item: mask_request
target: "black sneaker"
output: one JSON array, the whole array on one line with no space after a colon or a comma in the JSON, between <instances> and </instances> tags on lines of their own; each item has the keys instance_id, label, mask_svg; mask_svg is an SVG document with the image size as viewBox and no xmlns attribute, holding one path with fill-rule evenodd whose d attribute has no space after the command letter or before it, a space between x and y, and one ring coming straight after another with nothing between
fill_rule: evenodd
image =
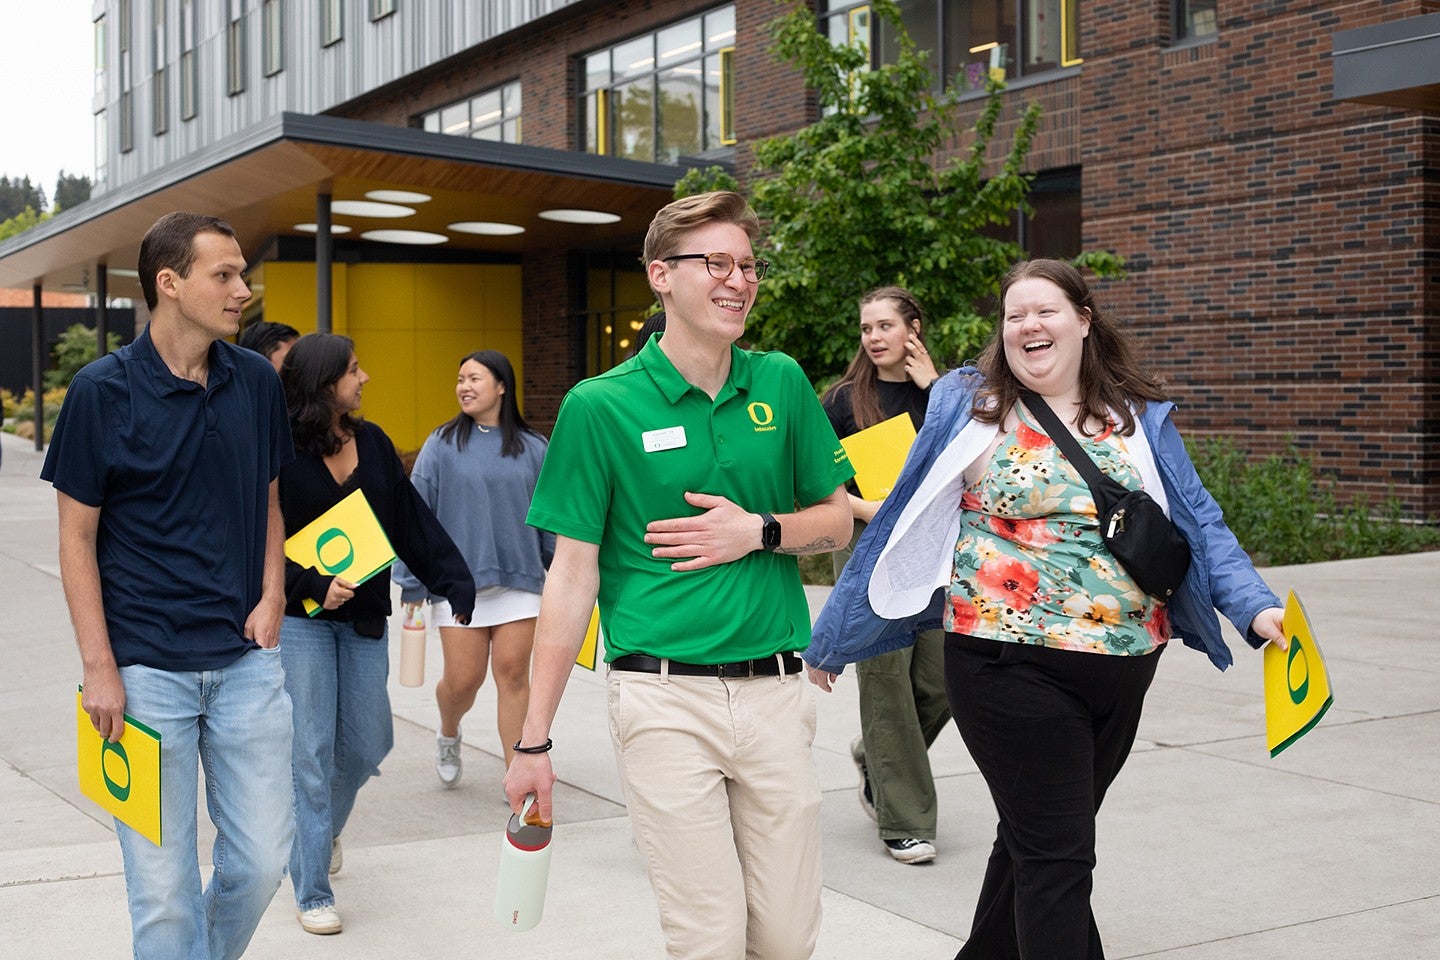
<instances>
[{"instance_id":1,"label":"black sneaker","mask_svg":"<svg viewBox=\"0 0 1440 960\"><path fill-rule=\"evenodd\" d=\"M872 821L878 822L878 817L873 800L873 795L866 765L863 760L857 758L859 748L861 744L861 738L857 737L851 744L851 751L852 761L858 770L860 778L858 789L859 804Z\"/></svg>"},{"instance_id":2,"label":"black sneaker","mask_svg":"<svg viewBox=\"0 0 1440 960\"><path fill-rule=\"evenodd\" d=\"M933 861L936 855L936 850L932 842L915 838L899 838L895 839L885 839L884 843L892 857L899 862L909 864L918 864Z\"/></svg>"}]
</instances>

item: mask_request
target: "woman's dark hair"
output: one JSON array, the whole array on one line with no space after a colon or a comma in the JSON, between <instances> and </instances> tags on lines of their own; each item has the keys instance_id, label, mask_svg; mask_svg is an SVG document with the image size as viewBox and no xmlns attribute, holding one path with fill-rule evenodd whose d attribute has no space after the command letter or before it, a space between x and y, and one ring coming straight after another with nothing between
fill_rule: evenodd
<instances>
[{"instance_id":1,"label":"woman's dark hair","mask_svg":"<svg viewBox=\"0 0 1440 960\"><path fill-rule=\"evenodd\" d=\"M666 323L666 312L661 310L646 318L641 327L636 334L633 345L627 354L627 359L638 354L655 334L664 332Z\"/></svg>"},{"instance_id":2,"label":"woman's dark hair","mask_svg":"<svg viewBox=\"0 0 1440 960\"><path fill-rule=\"evenodd\" d=\"M280 375L286 399L294 447L301 454L322 457L332 456L340 450L346 437L355 435L363 420L351 412L344 413L337 424L335 418L337 408L334 386L347 371L354 352L352 339L340 335L325 333L312 333L298 338L283 360Z\"/></svg>"},{"instance_id":3,"label":"woman's dark hair","mask_svg":"<svg viewBox=\"0 0 1440 960\"><path fill-rule=\"evenodd\" d=\"M260 321L251 324L241 331L237 340L237 345L261 354L269 359L281 345L290 340L298 339L300 333L288 324Z\"/></svg>"},{"instance_id":4,"label":"woman's dark hair","mask_svg":"<svg viewBox=\"0 0 1440 960\"><path fill-rule=\"evenodd\" d=\"M1082 433L1088 423L1106 423L1112 410L1120 416L1119 433L1128 436L1134 433L1133 403L1143 410L1144 402L1167 400L1162 382L1142 370L1132 340L1113 316L1100 311L1082 274L1069 263L1049 258L1017 262L1007 273L1000 286L1000 313L991 339L976 361L985 382L973 398L972 415L983 423L1000 423L1019 398L1022 387L1008 363L1003 344L1005 298L1011 286L1024 279L1044 279L1056 285L1082 317L1088 312L1090 322L1089 333L1083 342L1079 373L1082 408Z\"/></svg>"},{"instance_id":5,"label":"woman's dark hair","mask_svg":"<svg viewBox=\"0 0 1440 960\"><path fill-rule=\"evenodd\" d=\"M517 457L524 451L524 434L541 436L528 425L519 411L516 399L516 379L512 365L504 354L494 350L481 350L461 358L460 365L472 360L484 366L504 388L501 398L499 423L502 433L502 456ZM464 450L474 429L472 419L462 411L436 429L442 441L454 443L458 450Z\"/></svg>"},{"instance_id":6,"label":"woman's dark hair","mask_svg":"<svg viewBox=\"0 0 1440 960\"><path fill-rule=\"evenodd\" d=\"M886 418L880 404L877 385L878 370L862 343L842 377L827 390L823 400L828 404L843 389L848 389L853 422L858 431L879 423ZM897 286L888 286L872 290L859 300L859 307L881 301L892 301L906 325L923 339L924 333L923 311L915 298L909 291Z\"/></svg>"}]
</instances>

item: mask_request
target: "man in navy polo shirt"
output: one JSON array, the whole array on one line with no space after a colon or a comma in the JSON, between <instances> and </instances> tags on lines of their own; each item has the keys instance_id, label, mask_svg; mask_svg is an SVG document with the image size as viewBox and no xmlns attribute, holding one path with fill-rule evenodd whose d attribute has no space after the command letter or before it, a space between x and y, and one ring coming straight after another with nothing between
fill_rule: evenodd
<instances>
[{"instance_id":1,"label":"man in navy polo shirt","mask_svg":"<svg viewBox=\"0 0 1440 960\"><path fill-rule=\"evenodd\" d=\"M265 358L222 341L238 331L248 288L242 277L245 262L231 226L212 217L178 211L159 219L142 240L137 269L152 319L138 340L82 368L67 392L41 476L57 488L62 581L83 665L82 706L101 735L117 741L128 714L161 734L162 845L157 846L118 820L136 958L239 958L283 877L293 835L290 756L291 712L277 645L284 604L283 527L276 480L281 465L294 457L279 379ZM197 765L203 761L208 805L218 835L213 850L214 876L202 890L196 847Z\"/></svg>"}]
</instances>

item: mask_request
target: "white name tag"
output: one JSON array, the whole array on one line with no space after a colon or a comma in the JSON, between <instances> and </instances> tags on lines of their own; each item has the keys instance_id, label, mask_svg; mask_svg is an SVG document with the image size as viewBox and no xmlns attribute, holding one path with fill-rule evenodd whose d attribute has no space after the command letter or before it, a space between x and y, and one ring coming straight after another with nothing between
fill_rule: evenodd
<instances>
[{"instance_id":1,"label":"white name tag","mask_svg":"<svg viewBox=\"0 0 1440 960\"><path fill-rule=\"evenodd\" d=\"M685 447L687 442L684 426L677 426L668 428L642 432L642 444L646 452L654 452Z\"/></svg>"}]
</instances>

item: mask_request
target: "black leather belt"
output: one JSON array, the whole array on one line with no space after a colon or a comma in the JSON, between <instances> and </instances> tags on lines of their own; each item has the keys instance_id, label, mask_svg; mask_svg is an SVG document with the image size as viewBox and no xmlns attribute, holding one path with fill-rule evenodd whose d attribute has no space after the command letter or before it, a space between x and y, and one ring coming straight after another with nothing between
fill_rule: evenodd
<instances>
[{"instance_id":1,"label":"black leather belt","mask_svg":"<svg viewBox=\"0 0 1440 960\"><path fill-rule=\"evenodd\" d=\"M762 676L779 676L782 661L785 675L797 673L803 668L800 658L792 652L783 652L778 657L772 656L767 658L719 664L696 664L668 660L668 674L680 676L703 676L729 679ZM612 669L635 672L661 673L663 659L641 654L619 656L609 664Z\"/></svg>"}]
</instances>

